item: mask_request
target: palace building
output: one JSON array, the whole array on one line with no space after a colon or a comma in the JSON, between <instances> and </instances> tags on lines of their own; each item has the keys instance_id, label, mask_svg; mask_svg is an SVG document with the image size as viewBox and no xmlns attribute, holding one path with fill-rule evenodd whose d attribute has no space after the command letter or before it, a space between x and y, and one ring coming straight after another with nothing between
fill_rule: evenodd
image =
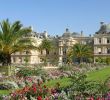
<instances>
[{"instance_id":1,"label":"palace building","mask_svg":"<svg viewBox=\"0 0 110 100\"><path fill-rule=\"evenodd\" d=\"M78 43L90 45L93 47L94 53L94 63L96 58L97 59L99 57L103 57L105 58L110 56L110 24L104 24L102 21L101 24L100 28L93 36L89 35L90 36L84 36L84 34L82 30L80 33L74 32L70 32L68 28L66 28L66 29L62 36L54 36L54 37L47 35L49 34L45 31L42 33L38 33L33 31L33 32L28 35L28 37L35 40L36 41L35 45L38 46L42 43L43 39L46 38L52 41L54 43L52 44L56 46L56 49L51 51L50 56L51 62L56 62L51 58L57 57L55 58L59 66L65 63L67 59L67 52L71 46L72 47L74 44ZM28 63L31 64L41 64L43 63L42 56L45 55L46 52L44 51L40 52L42 51L34 50L29 50L31 51L17 52L13 54L11 59L13 64L24 64L26 62L26 58L28 58Z\"/></svg>"},{"instance_id":2,"label":"palace building","mask_svg":"<svg viewBox=\"0 0 110 100\"><path fill-rule=\"evenodd\" d=\"M39 56L39 55L42 53L37 50L27 50L23 52L17 52L12 54L11 57L12 64L23 64L27 61L25 60L29 60L27 62L30 64L38 64L42 62L42 61ZM38 47L42 42L43 38L46 38L47 36L47 32L45 31L42 33L37 33L33 31L33 32L28 34L25 38L29 38L34 40L35 42L35 44L34 45ZM44 51L43 53L45 53Z\"/></svg>"},{"instance_id":3,"label":"palace building","mask_svg":"<svg viewBox=\"0 0 110 100\"><path fill-rule=\"evenodd\" d=\"M95 63L95 59L98 57L104 57L102 58L110 57L110 24L104 24L102 21L101 24L100 28L94 35L94 47L93 45L94 49L94 61Z\"/></svg>"},{"instance_id":4,"label":"palace building","mask_svg":"<svg viewBox=\"0 0 110 100\"><path fill-rule=\"evenodd\" d=\"M90 35L89 37L83 35L83 31L81 31L81 33L72 32L72 33L68 30L70 29L66 29L66 30L62 36L60 37L59 42L59 65L61 65L65 63L66 61L67 63L66 59L67 61L67 52L71 46L72 47L74 44L78 43L92 45L93 43L93 39Z\"/></svg>"}]
</instances>

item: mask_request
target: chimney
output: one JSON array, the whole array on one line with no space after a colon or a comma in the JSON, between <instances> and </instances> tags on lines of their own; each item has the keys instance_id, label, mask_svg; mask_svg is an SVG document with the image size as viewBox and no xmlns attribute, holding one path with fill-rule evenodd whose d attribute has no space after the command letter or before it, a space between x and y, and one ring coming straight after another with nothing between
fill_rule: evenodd
<instances>
[{"instance_id":1,"label":"chimney","mask_svg":"<svg viewBox=\"0 0 110 100\"><path fill-rule=\"evenodd\" d=\"M45 38L49 37L48 36L48 34L45 30L44 33Z\"/></svg>"}]
</instances>

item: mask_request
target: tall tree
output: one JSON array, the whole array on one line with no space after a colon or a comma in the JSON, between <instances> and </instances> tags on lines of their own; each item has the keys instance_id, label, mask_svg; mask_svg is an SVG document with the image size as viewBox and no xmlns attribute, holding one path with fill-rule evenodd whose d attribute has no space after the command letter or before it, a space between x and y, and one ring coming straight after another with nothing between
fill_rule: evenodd
<instances>
[{"instance_id":1,"label":"tall tree","mask_svg":"<svg viewBox=\"0 0 110 100\"><path fill-rule=\"evenodd\" d=\"M44 51L47 53L45 54L43 60L44 58L44 62L46 62L49 54L52 49L52 42L48 39L45 38L45 40L44 38L41 44L38 48L41 52Z\"/></svg>"},{"instance_id":2,"label":"tall tree","mask_svg":"<svg viewBox=\"0 0 110 100\"><path fill-rule=\"evenodd\" d=\"M20 21L16 21L12 24L10 23L8 19L7 20L3 20L0 24L0 57L2 64L10 65L11 63L11 54L16 52L25 50L26 49L31 48L32 44L31 40L28 38L24 38L24 36L25 36L29 33L31 32L31 28L24 28L22 24L21 25Z\"/></svg>"},{"instance_id":3,"label":"tall tree","mask_svg":"<svg viewBox=\"0 0 110 100\"><path fill-rule=\"evenodd\" d=\"M92 56L93 55L93 51L91 46L80 44L75 44L72 48L72 52L73 58L80 60L79 61L80 64L82 62L85 57L86 59Z\"/></svg>"}]
</instances>

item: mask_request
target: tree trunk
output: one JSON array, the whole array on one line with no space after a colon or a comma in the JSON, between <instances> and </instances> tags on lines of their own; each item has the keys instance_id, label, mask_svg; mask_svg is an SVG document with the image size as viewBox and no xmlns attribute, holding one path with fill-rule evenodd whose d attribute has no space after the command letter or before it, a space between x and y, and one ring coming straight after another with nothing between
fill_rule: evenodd
<instances>
[{"instance_id":1,"label":"tree trunk","mask_svg":"<svg viewBox=\"0 0 110 100\"><path fill-rule=\"evenodd\" d=\"M4 65L8 66L11 65L11 54L9 54L3 53L2 65L4 66Z\"/></svg>"},{"instance_id":2,"label":"tree trunk","mask_svg":"<svg viewBox=\"0 0 110 100\"><path fill-rule=\"evenodd\" d=\"M83 61L83 58L81 57L79 57L79 63L80 65Z\"/></svg>"}]
</instances>

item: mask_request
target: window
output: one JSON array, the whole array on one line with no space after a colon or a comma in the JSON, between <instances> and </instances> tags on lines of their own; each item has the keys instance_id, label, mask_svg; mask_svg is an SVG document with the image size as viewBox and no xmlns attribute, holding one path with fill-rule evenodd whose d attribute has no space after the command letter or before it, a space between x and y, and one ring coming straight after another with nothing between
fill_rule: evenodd
<instances>
[{"instance_id":1,"label":"window","mask_svg":"<svg viewBox=\"0 0 110 100\"><path fill-rule=\"evenodd\" d=\"M63 58L63 63L66 63L66 58Z\"/></svg>"},{"instance_id":2,"label":"window","mask_svg":"<svg viewBox=\"0 0 110 100\"><path fill-rule=\"evenodd\" d=\"M101 38L99 38L99 43L101 43Z\"/></svg>"},{"instance_id":3,"label":"window","mask_svg":"<svg viewBox=\"0 0 110 100\"><path fill-rule=\"evenodd\" d=\"M19 62L22 62L22 58L20 56L19 58Z\"/></svg>"},{"instance_id":4,"label":"window","mask_svg":"<svg viewBox=\"0 0 110 100\"><path fill-rule=\"evenodd\" d=\"M41 51L41 56L43 53L41 49Z\"/></svg>"},{"instance_id":5,"label":"window","mask_svg":"<svg viewBox=\"0 0 110 100\"><path fill-rule=\"evenodd\" d=\"M49 51L47 49L46 54L49 55Z\"/></svg>"},{"instance_id":6,"label":"window","mask_svg":"<svg viewBox=\"0 0 110 100\"><path fill-rule=\"evenodd\" d=\"M107 43L110 43L110 39L107 39Z\"/></svg>"},{"instance_id":7,"label":"window","mask_svg":"<svg viewBox=\"0 0 110 100\"><path fill-rule=\"evenodd\" d=\"M66 54L66 48L64 48L63 53L64 54Z\"/></svg>"},{"instance_id":8,"label":"window","mask_svg":"<svg viewBox=\"0 0 110 100\"><path fill-rule=\"evenodd\" d=\"M107 54L110 54L110 48L107 48Z\"/></svg>"},{"instance_id":9,"label":"window","mask_svg":"<svg viewBox=\"0 0 110 100\"><path fill-rule=\"evenodd\" d=\"M29 51L25 51L26 54L29 54Z\"/></svg>"},{"instance_id":10,"label":"window","mask_svg":"<svg viewBox=\"0 0 110 100\"><path fill-rule=\"evenodd\" d=\"M54 52L54 56L55 55L58 53Z\"/></svg>"},{"instance_id":11,"label":"window","mask_svg":"<svg viewBox=\"0 0 110 100\"><path fill-rule=\"evenodd\" d=\"M43 60L44 59L40 58L40 62L43 62Z\"/></svg>"},{"instance_id":12,"label":"window","mask_svg":"<svg viewBox=\"0 0 110 100\"><path fill-rule=\"evenodd\" d=\"M101 52L98 53L101 54Z\"/></svg>"},{"instance_id":13,"label":"window","mask_svg":"<svg viewBox=\"0 0 110 100\"><path fill-rule=\"evenodd\" d=\"M101 54L101 48L98 48L98 53Z\"/></svg>"}]
</instances>

